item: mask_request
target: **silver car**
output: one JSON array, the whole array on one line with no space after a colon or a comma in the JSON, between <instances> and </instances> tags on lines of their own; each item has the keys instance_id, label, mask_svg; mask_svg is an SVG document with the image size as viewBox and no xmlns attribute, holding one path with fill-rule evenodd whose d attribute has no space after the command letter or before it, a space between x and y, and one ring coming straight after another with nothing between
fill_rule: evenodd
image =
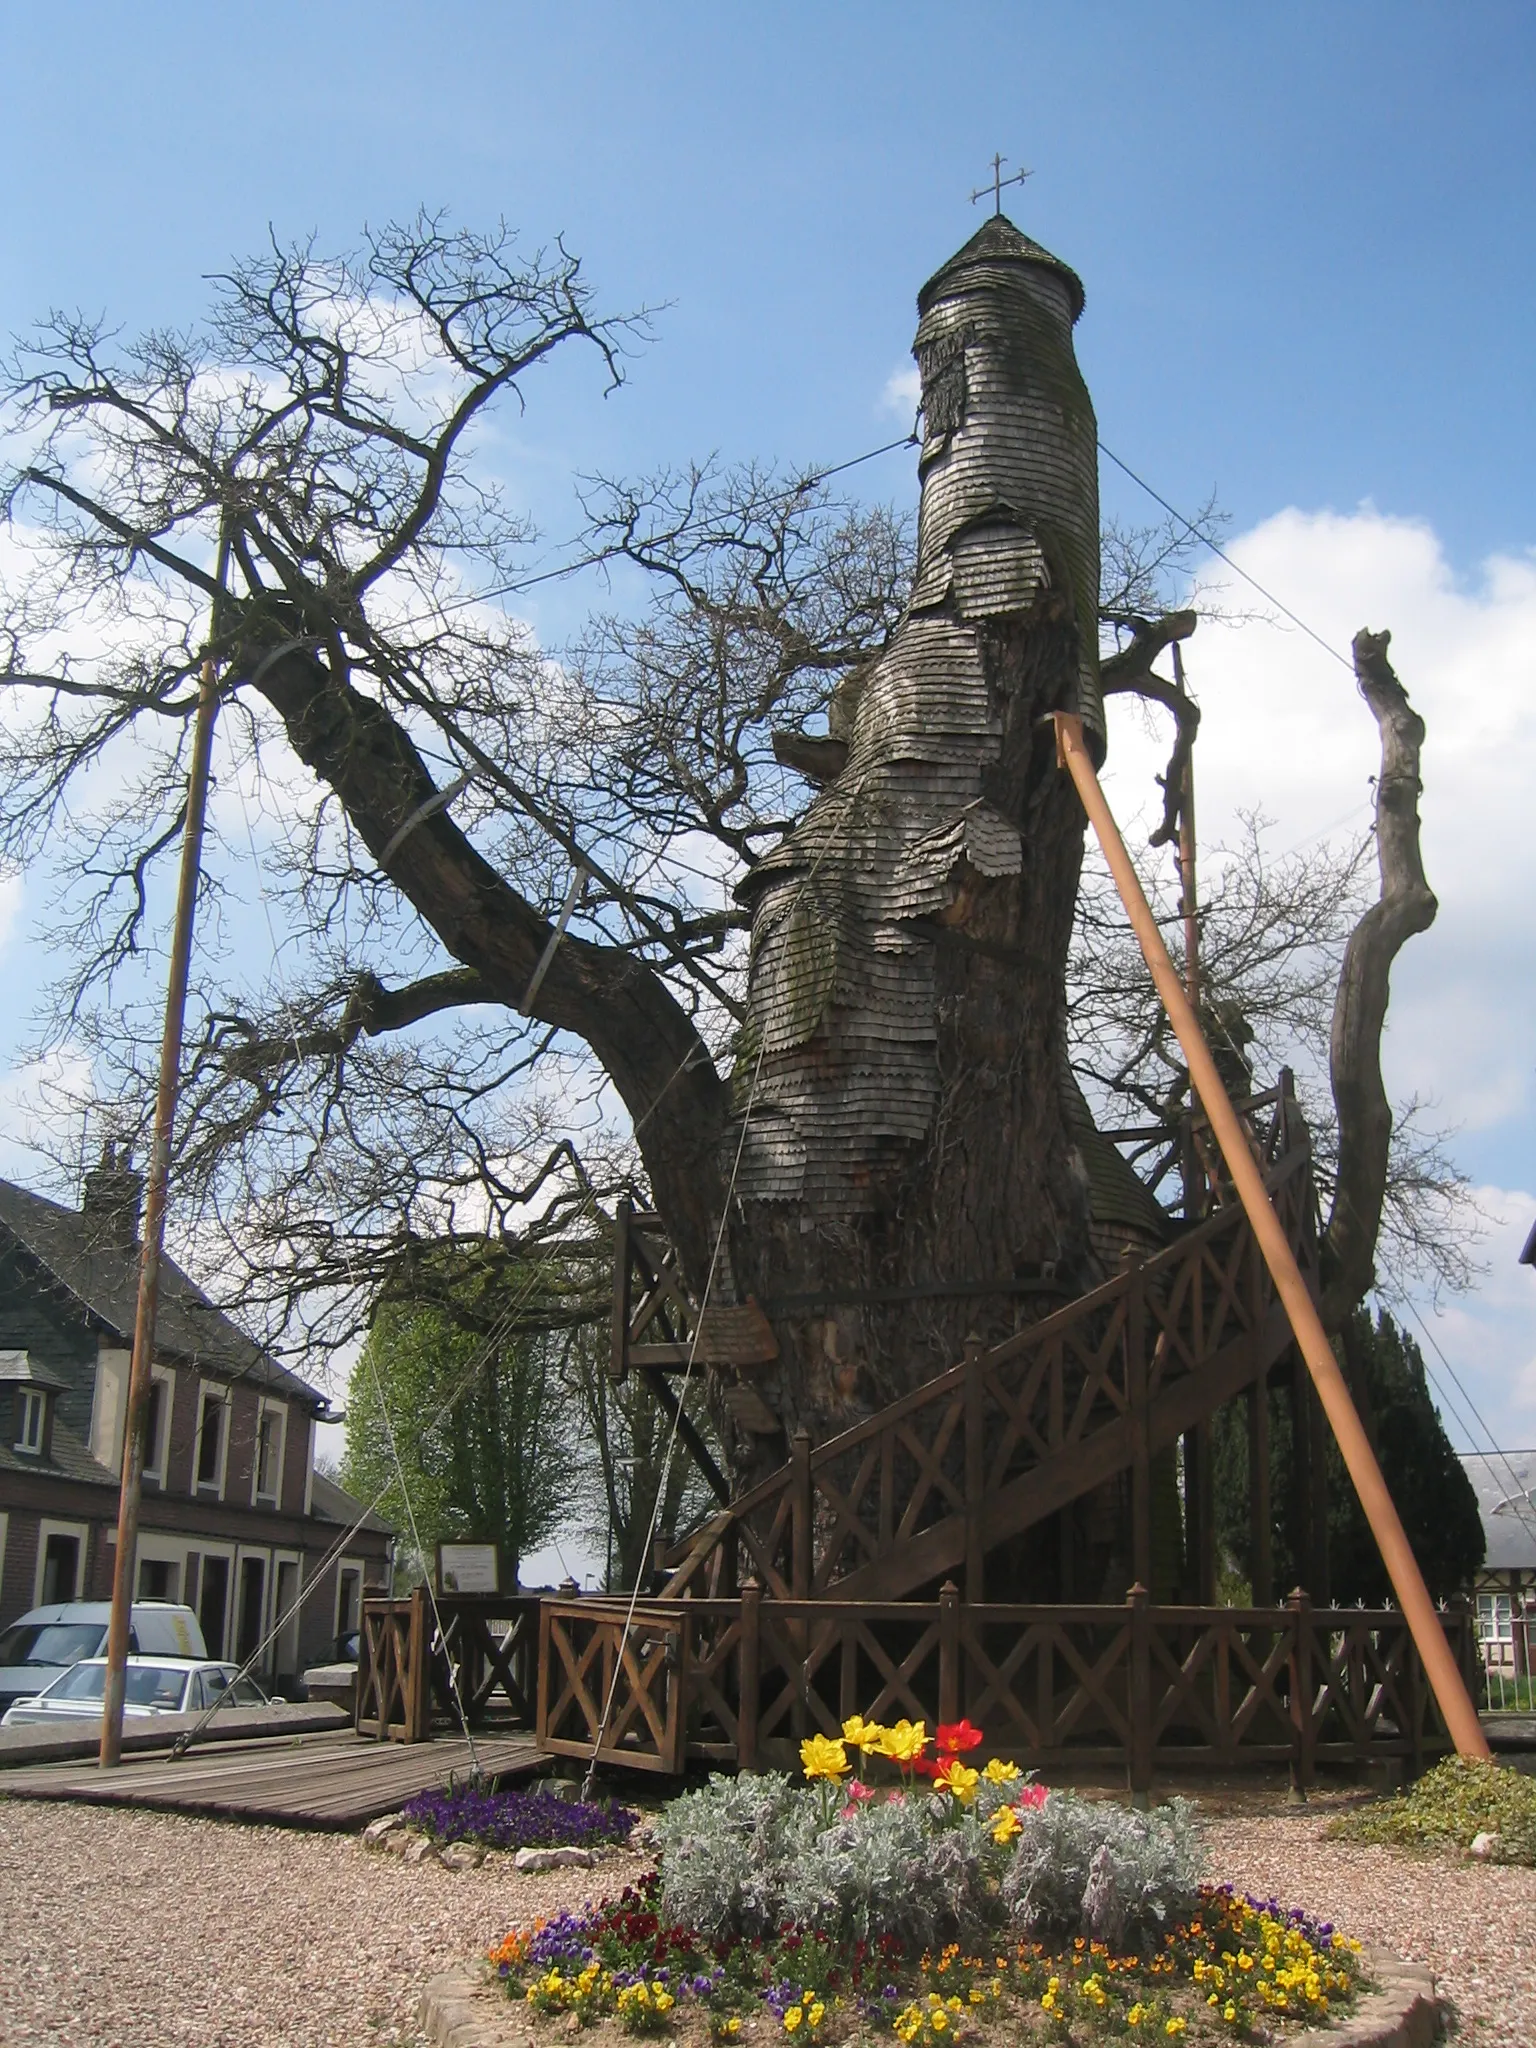
<instances>
[{"instance_id":1,"label":"silver car","mask_svg":"<svg viewBox=\"0 0 1536 2048\"><path fill-rule=\"evenodd\" d=\"M190 1658L137 1656L127 1658L124 1718L142 1718L201 1711L227 1696L231 1706L269 1706L267 1696L247 1677L239 1677L237 1666ZM18 1700L0 1719L0 1728L101 1718L107 1664L103 1657L80 1660L35 1696Z\"/></svg>"}]
</instances>

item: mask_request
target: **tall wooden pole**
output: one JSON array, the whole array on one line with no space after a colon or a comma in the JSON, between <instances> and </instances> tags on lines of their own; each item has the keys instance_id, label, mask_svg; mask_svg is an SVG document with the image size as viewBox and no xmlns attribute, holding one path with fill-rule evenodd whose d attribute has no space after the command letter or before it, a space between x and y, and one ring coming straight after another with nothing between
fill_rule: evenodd
<instances>
[{"instance_id":1,"label":"tall wooden pole","mask_svg":"<svg viewBox=\"0 0 1536 2048\"><path fill-rule=\"evenodd\" d=\"M1477 1714L1312 1298L1268 1194L1245 1133L1232 1106L1099 783L1076 716L1059 713L1054 718L1060 761L1069 769L1112 872L1153 979L1183 1051L1193 1081L1282 1302L1365 1513L1457 1752L1487 1759L1491 1753Z\"/></svg>"},{"instance_id":2,"label":"tall wooden pole","mask_svg":"<svg viewBox=\"0 0 1536 2048\"><path fill-rule=\"evenodd\" d=\"M217 698L215 668L211 656L203 664L194 724L178 890L166 1000L152 1146L146 1177L143 1241L125 1423L112 1604L109 1626L99 1762L104 1769L119 1764L145 1444L144 1427L151 1379L170 1152L177 1096L185 1009Z\"/></svg>"}]
</instances>

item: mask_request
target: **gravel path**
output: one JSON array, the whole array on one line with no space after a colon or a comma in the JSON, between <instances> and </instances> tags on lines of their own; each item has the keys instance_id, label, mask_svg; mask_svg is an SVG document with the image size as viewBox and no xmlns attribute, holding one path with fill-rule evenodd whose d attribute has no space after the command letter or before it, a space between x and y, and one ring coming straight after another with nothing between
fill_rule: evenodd
<instances>
[{"instance_id":1,"label":"gravel path","mask_svg":"<svg viewBox=\"0 0 1536 2048\"><path fill-rule=\"evenodd\" d=\"M1205 1830L1212 1875L1253 1893L1304 1906L1367 1942L1429 1966L1459 2011L1460 2039L1473 2048L1530 2048L1536 2041L1536 1870L1435 1859L1327 1839L1323 1830L1338 1807L1320 1803L1306 1810L1208 1819Z\"/></svg>"},{"instance_id":2,"label":"gravel path","mask_svg":"<svg viewBox=\"0 0 1536 2048\"><path fill-rule=\"evenodd\" d=\"M0 1800L1 2045L6 2048L91 2044L91 2048L270 2048L415 2048L415 1998L428 1976L485 1948L517 1923L619 1888L645 1866L630 1855L603 1857L595 1870L520 1876L503 1863L459 1874L361 1852L352 1838L88 1806Z\"/></svg>"},{"instance_id":3,"label":"gravel path","mask_svg":"<svg viewBox=\"0 0 1536 2048\"><path fill-rule=\"evenodd\" d=\"M0 1801L0 1916L5 1958L0 2030L2 2048L42 2048L42 2044L169 2048L415 2048L414 1998L427 1976L488 1946L513 1924L617 1888L642 1866L629 1856L603 1860L596 1871L519 1877L503 1864L459 1875L360 1853L352 1839L84 1806ZM1206 1822L1213 1875L1308 1907L1369 1941L1430 1965L1458 2004L1466 2048L1525 2048L1536 2040L1536 1871L1436 1861L1326 1840L1322 1832L1335 1807L1321 1802L1306 1810L1225 1811Z\"/></svg>"}]
</instances>

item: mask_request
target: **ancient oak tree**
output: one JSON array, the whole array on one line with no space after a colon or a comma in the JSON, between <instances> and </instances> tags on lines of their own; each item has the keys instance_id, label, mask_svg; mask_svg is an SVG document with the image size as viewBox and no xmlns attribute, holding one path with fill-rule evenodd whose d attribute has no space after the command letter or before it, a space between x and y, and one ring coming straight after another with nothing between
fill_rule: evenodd
<instances>
[{"instance_id":1,"label":"ancient oak tree","mask_svg":"<svg viewBox=\"0 0 1536 2048\"><path fill-rule=\"evenodd\" d=\"M776 1463L797 1425L820 1437L1103 1277L1123 1248L1157 1240L1158 1208L1092 1122L1069 1067L1067 982L1084 819L1055 761L1048 714L1073 707L1102 751L1105 696L1134 690L1176 714L1169 821L1194 709L1152 664L1196 625L1191 612L1149 609L1147 563L1118 551L1118 595L1102 603L1095 416L1072 350L1083 289L1070 269L998 217L922 288L916 347L923 392L917 544L892 514L840 501L817 478L701 471L589 487L580 561L616 565L650 597L599 615L563 650L539 648L514 612L533 537L482 455L490 415L523 404L551 355L585 357L611 386L645 323L598 318L576 261L421 220L376 234L350 263L279 249L222 279L205 329L122 343L99 325L55 316L10 365L9 561L0 645L9 708L0 742L0 854L66 876L52 1026L84 1055L129 1136L149 1059L133 996L176 845L196 669L210 652L224 686L211 878L224 920L206 919L178 1170L185 1199L225 1231L227 1291L334 1338L424 1246L508 1236L514 1265L543 1237L600 1243L601 1206L639 1162L694 1295L761 1307L779 1346L747 1419L717 1407L738 1474ZM1359 677L1385 735L1381 900L1351 942L1334 1049L1340 1121L1333 1289L1346 1309L1369 1284L1387 1160L1377 1050L1392 954L1434 911L1416 855L1417 724L1376 640L1359 642Z\"/></svg>"}]
</instances>

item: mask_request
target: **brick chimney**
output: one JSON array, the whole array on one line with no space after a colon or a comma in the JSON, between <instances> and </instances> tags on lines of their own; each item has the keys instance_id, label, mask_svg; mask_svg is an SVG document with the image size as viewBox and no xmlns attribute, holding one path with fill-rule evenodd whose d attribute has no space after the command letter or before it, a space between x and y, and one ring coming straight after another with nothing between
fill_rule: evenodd
<instances>
[{"instance_id":1,"label":"brick chimney","mask_svg":"<svg viewBox=\"0 0 1536 2048\"><path fill-rule=\"evenodd\" d=\"M137 1249L143 1197L143 1176L131 1166L131 1150L125 1142L120 1149L109 1139L103 1146L100 1164L84 1176L81 1212L88 1222L88 1249Z\"/></svg>"}]
</instances>

